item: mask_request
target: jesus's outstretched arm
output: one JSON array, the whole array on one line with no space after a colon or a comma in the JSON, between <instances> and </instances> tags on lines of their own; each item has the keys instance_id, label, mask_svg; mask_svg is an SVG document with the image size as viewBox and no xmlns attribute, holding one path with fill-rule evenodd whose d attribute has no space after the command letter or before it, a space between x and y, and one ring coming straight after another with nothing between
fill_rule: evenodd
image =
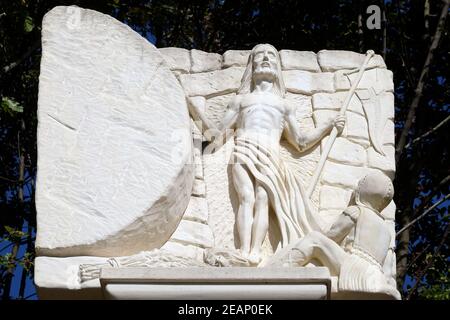
<instances>
[{"instance_id":1,"label":"jesus's outstretched arm","mask_svg":"<svg viewBox=\"0 0 450 320\"><path fill-rule=\"evenodd\" d=\"M308 132L302 132L299 128L295 115L295 109L289 106L288 105L285 119L286 123L285 134L288 141L296 148L301 152L305 151L309 149L318 142L326 135L330 133L333 127L337 127L338 132L342 132L342 130L345 124L345 116L338 116L334 119Z\"/></svg>"}]
</instances>

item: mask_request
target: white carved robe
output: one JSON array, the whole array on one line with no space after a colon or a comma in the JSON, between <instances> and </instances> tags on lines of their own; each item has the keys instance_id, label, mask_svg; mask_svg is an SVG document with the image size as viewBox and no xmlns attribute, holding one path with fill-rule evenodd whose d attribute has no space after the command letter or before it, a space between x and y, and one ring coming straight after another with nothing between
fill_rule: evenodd
<instances>
[{"instance_id":1,"label":"white carved robe","mask_svg":"<svg viewBox=\"0 0 450 320\"><path fill-rule=\"evenodd\" d=\"M284 247L314 230L320 232L320 227L315 218L309 199L306 194L299 179L284 163L282 159L277 152L273 152L250 140L237 137L235 141L235 146L232 159L238 163L245 166L254 178L257 181L263 186L268 194L272 208L277 218L282 238L280 247Z\"/></svg>"}]
</instances>

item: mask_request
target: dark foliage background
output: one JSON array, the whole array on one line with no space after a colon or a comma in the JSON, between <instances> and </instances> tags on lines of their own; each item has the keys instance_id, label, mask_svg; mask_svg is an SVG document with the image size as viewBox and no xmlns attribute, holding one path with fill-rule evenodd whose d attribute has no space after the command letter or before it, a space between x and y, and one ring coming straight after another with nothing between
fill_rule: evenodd
<instances>
[{"instance_id":1,"label":"dark foliage background","mask_svg":"<svg viewBox=\"0 0 450 320\"><path fill-rule=\"evenodd\" d=\"M268 0L264 1L204 0L191 1L155 0L140 1L130 0L80 1L0 0L0 260L0 294L3 299L36 299L32 282L33 272L34 244L36 225L34 199L36 168L36 112L37 108L41 23L43 15L56 5L76 5L109 14L124 22L159 47L174 46L222 53L229 49L249 49L257 43L268 42L280 49L308 50L339 49L363 52L370 48L384 56L388 67L394 72L395 87L397 170L396 180L397 230L402 229L421 215L426 215L398 235L397 254L398 286L405 299L450 299L450 292L448 268L449 256L448 234L449 230L448 200L450 175L449 164L449 66L448 1L432 0L358 1L354 0L320 1ZM365 8L376 3L382 10L384 19L380 30L370 30L365 26L368 15Z\"/></svg>"}]
</instances>

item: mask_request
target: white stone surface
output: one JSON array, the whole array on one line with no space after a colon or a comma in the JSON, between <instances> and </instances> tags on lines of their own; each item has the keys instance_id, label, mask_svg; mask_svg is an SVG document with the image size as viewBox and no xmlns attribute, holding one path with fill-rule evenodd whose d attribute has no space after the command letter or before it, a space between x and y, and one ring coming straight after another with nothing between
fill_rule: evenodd
<instances>
[{"instance_id":1,"label":"white stone surface","mask_svg":"<svg viewBox=\"0 0 450 320\"><path fill-rule=\"evenodd\" d=\"M112 300L215 300L327 300L327 286L324 284L310 284L306 282L305 284L294 284L290 283L280 284L267 284L263 282L255 284L203 284L191 283L182 285L170 284L149 284L147 280L143 279L141 283L118 283L105 284L104 291L105 299ZM187 313L192 311L185 310Z\"/></svg>"},{"instance_id":2,"label":"white stone surface","mask_svg":"<svg viewBox=\"0 0 450 320\"><path fill-rule=\"evenodd\" d=\"M394 115L395 111L394 104L394 94L391 92L385 92L380 95L380 107L386 109L382 114L386 114L388 119L393 120L394 120ZM391 132L387 132L385 133L389 133Z\"/></svg>"},{"instance_id":3,"label":"white stone surface","mask_svg":"<svg viewBox=\"0 0 450 320\"><path fill-rule=\"evenodd\" d=\"M190 139L190 123L183 91L156 48L125 25L104 14L75 7L57 7L46 14L43 23L43 48L39 89L38 116L38 146L39 152L36 203L38 224L36 247L39 255L79 255L114 256L127 255L161 246L173 233L187 206L193 181L193 169L191 165L192 147ZM69 24L73 14L80 14L79 24Z\"/></svg>"},{"instance_id":4,"label":"white stone surface","mask_svg":"<svg viewBox=\"0 0 450 320\"><path fill-rule=\"evenodd\" d=\"M337 50L320 50L317 54L319 64L322 70L327 72L331 71L335 71L341 69L352 69L359 68L365 59L365 55L354 52L349 51ZM371 60L368 65L368 67L374 67L387 68L381 56L376 54Z\"/></svg>"},{"instance_id":5,"label":"white stone surface","mask_svg":"<svg viewBox=\"0 0 450 320\"><path fill-rule=\"evenodd\" d=\"M215 243L218 248L234 248L238 246L238 242L235 236L235 209L237 205L237 196L234 191L229 171L231 168L228 164L234 144L231 138L226 144L216 152L211 154L204 154L203 158L204 164L205 183L208 187L206 195L206 199L208 204L209 218L208 223L214 235Z\"/></svg>"},{"instance_id":6,"label":"white stone surface","mask_svg":"<svg viewBox=\"0 0 450 320\"><path fill-rule=\"evenodd\" d=\"M200 197L205 197L206 193L206 185L204 181L200 179L195 179L194 182L192 190L192 195Z\"/></svg>"},{"instance_id":7,"label":"white stone surface","mask_svg":"<svg viewBox=\"0 0 450 320\"><path fill-rule=\"evenodd\" d=\"M368 127L366 118L363 117L353 113L347 113L347 118L348 122L347 129L346 133L348 138L353 138L365 140L369 141Z\"/></svg>"},{"instance_id":8,"label":"white stone surface","mask_svg":"<svg viewBox=\"0 0 450 320\"><path fill-rule=\"evenodd\" d=\"M183 219L185 219L203 223L207 223L208 217L208 212L207 201L205 198L197 197L193 197L195 196L191 197L187 208L184 214Z\"/></svg>"},{"instance_id":9,"label":"white stone surface","mask_svg":"<svg viewBox=\"0 0 450 320\"><path fill-rule=\"evenodd\" d=\"M328 159L335 161L339 163L351 165L356 166L364 166L367 162L366 158L367 158L365 149L360 145L350 141L344 138L338 137L335 141L331 150L329 154ZM328 142L327 138L322 139L322 147Z\"/></svg>"},{"instance_id":10,"label":"white stone surface","mask_svg":"<svg viewBox=\"0 0 450 320\"><path fill-rule=\"evenodd\" d=\"M192 63L191 68L191 73L196 73L212 71L221 69L222 63L222 55L215 53L210 53L199 50L193 49L189 52L191 52L191 59Z\"/></svg>"},{"instance_id":11,"label":"white stone surface","mask_svg":"<svg viewBox=\"0 0 450 320\"><path fill-rule=\"evenodd\" d=\"M167 63L171 71L178 71L182 73L189 73L191 68L190 51L186 49L173 47L168 47L164 48L159 48L159 50L164 59Z\"/></svg>"},{"instance_id":12,"label":"white stone surface","mask_svg":"<svg viewBox=\"0 0 450 320\"><path fill-rule=\"evenodd\" d=\"M320 72L321 70L319 65L317 61L317 57L315 53L310 51L281 50L279 51L283 70L290 70L295 69L314 72Z\"/></svg>"},{"instance_id":13,"label":"white stone surface","mask_svg":"<svg viewBox=\"0 0 450 320\"><path fill-rule=\"evenodd\" d=\"M365 117L355 113L351 112L346 113L347 122L342 134L342 136L347 138L350 141L359 144L365 148L370 146L368 127L367 121ZM319 109L313 112L313 116L316 126L322 125L337 115L338 111Z\"/></svg>"},{"instance_id":14,"label":"white stone surface","mask_svg":"<svg viewBox=\"0 0 450 320\"><path fill-rule=\"evenodd\" d=\"M196 161L195 163L195 170L194 174L196 179L198 179L203 180L204 178L203 164L198 164ZM201 157L197 158L195 160L201 161Z\"/></svg>"},{"instance_id":15,"label":"white stone surface","mask_svg":"<svg viewBox=\"0 0 450 320\"><path fill-rule=\"evenodd\" d=\"M327 268L245 268L234 267L230 268L178 268L168 269L154 268L150 269L142 268L131 268L125 269L103 268L100 280L107 299L153 299L226 300L257 299L266 300L281 299L304 300L310 299L314 300L329 299L331 291L331 280Z\"/></svg>"},{"instance_id":16,"label":"white stone surface","mask_svg":"<svg viewBox=\"0 0 450 320\"><path fill-rule=\"evenodd\" d=\"M334 86L336 91L346 91L350 90L351 86L350 81L347 75L346 74L349 70L343 69L345 70L339 70L334 73Z\"/></svg>"},{"instance_id":17,"label":"white stone surface","mask_svg":"<svg viewBox=\"0 0 450 320\"><path fill-rule=\"evenodd\" d=\"M358 85L358 89L369 88L374 88L377 94L381 93L382 91L386 91L391 92L394 90L393 75L392 71L385 69L381 69L378 68L365 71L359 84ZM357 73L353 73L349 75L350 81L352 83L357 80Z\"/></svg>"},{"instance_id":18,"label":"white stone surface","mask_svg":"<svg viewBox=\"0 0 450 320\"><path fill-rule=\"evenodd\" d=\"M393 120L388 120L385 125L383 131L382 138L382 142L384 145L388 145L395 146L395 125Z\"/></svg>"},{"instance_id":19,"label":"white stone surface","mask_svg":"<svg viewBox=\"0 0 450 320\"><path fill-rule=\"evenodd\" d=\"M201 261L203 261L203 257L204 249L194 245L179 243L169 240L169 241L165 243L163 247L161 247L161 250L167 251L174 255L179 256L184 256L194 260Z\"/></svg>"},{"instance_id":20,"label":"white stone surface","mask_svg":"<svg viewBox=\"0 0 450 320\"><path fill-rule=\"evenodd\" d=\"M185 220L181 220L180 224L170 239L173 241L179 242L183 244L189 244L198 246L204 248L208 248L213 247L214 243L213 235L209 226L198 222L191 221Z\"/></svg>"},{"instance_id":21,"label":"white stone surface","mask_svg":"<svg viewBox=\"0 0 450 320\"><path fill-rule=\"evenodd\" d=\"M295 94L287 92L285 96L287 103L291 105L290 106L296 110L296 114L297 120L301 121L302 119L307 118L311 118L312 116L312 100L310 96L299 94Z\"/></svg>"},{"instance_id":22,"label":"white stone surface","mask_svg":"<svg viewBox=\"0 0 450 320\"><path fill-rule=\"evenodd\" d=\"M288 71L283 71L283 75L286 87L289 92L298 93L309 95L319 92L334 92L333 77L333 73L315 73L306 71L296 70L286 70Z\"/></svg>"},{"instance_id":23,"label":"white stone surface","mask_svg":"<svg viewBox=\"0 0 450 320\"><path fill-rule=\"evenodd\" d=\"M386 220L395 221L395 218L396 206L394 201L391 201L388 205L382 212L382 213Z\"/></svg>"},{"instance_id":24,"label":"white stone surface","mask_svg":"<svg viewBox=\"0 0 450 320\"><path fill-rule=\"evenodd\" d=\"M186 95L191 96L203 96L207 97L229 93L235 91L239 88L244 69L239 67L232 67L221 70L196 74L192 74L180 75L179 79L185 91Z\"/></svg>"},{"instance_id":25,"label":"white stone surface","mask_svg":"<svg viewBox=\"0 0 450 320\"><path fill-rule=\"evenodd\" d=\"M355 167L347 165L341 164L336 163L328 161L325 165L323 172L322 178L322 182L332 186L347 188L356 189L358 181L366 174L374 169L365 168L361 167Z\"/></svg>"},{"instance_id":26,"label":"white stone surface","mask_svg":"<svg viewBox=\"0 0 450 320\"><path fill-rule=\"evenodd\" d=\"M250 50L227 50L223 55L223 68L226 68L234 66L244 67L247 63Z\"/></svg>"},{"instance_id":27,"label":"white stone surface","mask_svg":"<svg viewBox=\"0 0 450 320\"><path fill-rule=\"evenodd\" d=\"M34 282L36 286L38 296L40 300L55 299L59 300L66 299L103 299L99 278L82 283L79 280L79 265L86 263L106 263L107 258L93 257L86 257L80 256L78 257L69 257L65 258L55 257L36 257L34 264Z\"/></svg>"},{"instance_id":28,"label":"white stone surface","mask_svg":"<svg viewBox=\"0 0 450 320\"><path fill-rule=\"evenodd\" d=\"M372 168L379 169L386 173L387 175L393 179L395 174L395 147L391 145L383 145L383 151L385 152L386 156L380 154L371 147L367 151L368 166Z\"/></svg>"},{"instance_id":29,"label":"white stone surface","mask_svg":"<svg viewBox=\"0 0 450 320\"><path fill-rule=\"evenodd\" d=\"M321 211L324 209L344 209L349 206L349 202L353 193L349 190L330 186L323 186L320 191L320 207Z\"/></svg>"},{"instance_id":30,"label":"white stone surface","mask_svg":"<svg viewBox=\"0 0 450 320\"><path fill-rule=\"evenodd\" d=\"M324 230L329 230L332 225L336 220L342 213L343 212L343 208L339 208L341 209L323 209L319 212L321 217L324 222ZM325 186L321 187L324 188Z\"/></svg>"},{"instance_id":31,"label":"white stone surface","mask_svg":"<svg viewBox=\"0 0 450 320\"><path fill-rule=\"evenodd\" d=\"M209 119L215 123L215 124L219 126L225 114L228 105L231 100L236 94L231 92L230 94L226 94L213 97L207 100L205 104L205 113Z\"/></svg>"},{"instance_id":32,"label":"white stone surface","mask_svg":"<svg viewBox=\"0 0 450 320\"><path fill-rule=\"evenodd\" d=\"M324 109L335 110L339 110L342 106L347 96L347 92L337 92L335 93L317 93L312 96L312 102L314 110ZM350 101L347 111L356 113L364 117L364 111L363 111L361 102L356 95L353 95Z\"/></svg>"}]
</instances>

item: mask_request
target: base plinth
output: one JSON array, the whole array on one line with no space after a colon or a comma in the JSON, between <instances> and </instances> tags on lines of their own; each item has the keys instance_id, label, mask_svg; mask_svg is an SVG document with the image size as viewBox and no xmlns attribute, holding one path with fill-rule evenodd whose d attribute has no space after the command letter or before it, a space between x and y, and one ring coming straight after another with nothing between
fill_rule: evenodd
<instances>
[{"instance_id":1,"label":"base plinth","mask_svg":"<svg viewBox=\"0 0 450 320\"><path fill-rule=\"evenodd\" d=\"M264 300L287 299L317 300L330 299L331 281L328 269L324 268L234 268L125 268L121 269L109 268L102 269L100 280L105 299L144 299L205 300L244 300Z\"/></svg>"}]
</instances>

